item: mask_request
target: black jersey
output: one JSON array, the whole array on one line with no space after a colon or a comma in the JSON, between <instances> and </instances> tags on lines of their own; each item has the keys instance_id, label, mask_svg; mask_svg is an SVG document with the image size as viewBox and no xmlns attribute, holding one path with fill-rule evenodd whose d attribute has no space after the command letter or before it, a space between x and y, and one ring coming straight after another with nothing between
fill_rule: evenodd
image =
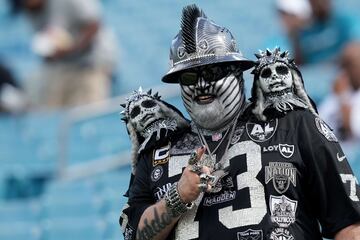
<instances>
[{"instance_id":1,"label":"black jersey","mask_svg":"<svg viewBox=\"0 0 360 240\"><path fill-rule=\"evenodd\" d=\"M320 240L324 237L333 238L335 233L347 226L360 221L359 185L335 136L326 124L318 117L305 110L295 110L282 117L265 122L259 122L255 120L239 121L225 156L225 167L229 167L229 174L222 179L222 190L217 193L203 193L196 202L196 207L182 216L168 239L195 239L278 240ZM184 167L186 167L191 152L202 144L196 134L186 134L181 140L158 148L140 160L134 182L130 189L129 200L123 211L122 222L125 232L125 239L135 238L135 229L144 210L149 206L162 199L173 183L179 180ZM220 146L225 151L226 143Z\"/></svg>"}]
</instances>

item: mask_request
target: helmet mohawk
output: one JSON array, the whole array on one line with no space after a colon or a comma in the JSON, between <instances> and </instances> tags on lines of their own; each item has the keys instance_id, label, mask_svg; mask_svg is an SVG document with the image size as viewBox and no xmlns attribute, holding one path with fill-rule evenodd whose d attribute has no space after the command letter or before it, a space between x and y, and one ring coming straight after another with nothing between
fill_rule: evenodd
<instances>
[{"instance_id":1,"label":"helmet mohawk","mask_svg":"<svg viewBox=\"0 0 360 240\"><path fill-rule=\"evenodd\" d=\"M196 52L196 31L197 19L198 17L202 17L206 18L205 13L194 4L187 6L183 8L182 15L181 25L182 33L183 43L186 53L190 54Z\"/></svg>"}]
</instances>

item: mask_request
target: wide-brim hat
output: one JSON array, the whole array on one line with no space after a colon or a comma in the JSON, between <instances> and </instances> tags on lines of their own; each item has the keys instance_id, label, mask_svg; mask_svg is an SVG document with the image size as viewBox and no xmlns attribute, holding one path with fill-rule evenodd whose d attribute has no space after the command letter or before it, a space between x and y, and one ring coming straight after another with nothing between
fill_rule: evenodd
<instances>
[{"instance_id":1,"label":"wide-brim hat","mask_svg":"<svg viewBox=\"0 0 360 240\"><path fill-rule=\"evenodd\" d=\"M248 59L244 57L237 47L235 39L229 30L216 24L207 18L203 12L195 5L191 5L184 8L181 25L181 29L172 42L170 50L170 70L163 76L162 81L168 83L178 83L178 75L183 71L202 66L214 64L236 64L244 71L254 66L254 61Z\"/></svg>"}]
</instances>

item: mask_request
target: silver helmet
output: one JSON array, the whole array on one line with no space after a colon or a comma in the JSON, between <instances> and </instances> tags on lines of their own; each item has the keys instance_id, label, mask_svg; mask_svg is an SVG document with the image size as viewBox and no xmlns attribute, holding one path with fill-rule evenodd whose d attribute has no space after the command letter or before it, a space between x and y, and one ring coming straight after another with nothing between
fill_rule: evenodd
<instances>
[{"instance_id":1,"label":"silver helmet","mask_svg":"<svg viewBox=\"0 0 360 240\"><path fill-rule=\"evenodd\" d=\"M230 31L226 28L218 25L206 17L203 11L202 11L195 4L184 7L182 14L181 29L172 42L170 50L170 69L162 79L163 82L170 83L178 83L177 73L191 68L218 63L237 63L242 70L246 70L250 68L254 65L253 61L246 59L238 49L234 38Z\"/></svg>"}]
</instances>

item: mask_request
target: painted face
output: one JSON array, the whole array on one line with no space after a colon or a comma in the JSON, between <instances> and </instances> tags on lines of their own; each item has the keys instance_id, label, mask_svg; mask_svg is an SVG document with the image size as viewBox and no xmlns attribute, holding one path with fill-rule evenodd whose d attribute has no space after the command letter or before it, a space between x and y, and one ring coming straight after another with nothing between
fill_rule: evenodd
<instances>
[{"instance_id":1,"label":"painted face","mask_svg":"<svg viewBox=\"0 0 360 240\"><path fill-rule=\"evenodd\" d=\"M243 83L242 79L238 79L230 69L230 67L210 66L200 68L184 73L180 77L181 92L184 105L192 119L196 124L205 129L216 130L226 125L236 114L241 107L244 99L243 88Z\"/></svg>"},{"instance_id":2,"label":"painted face","mask_svg":"<svg viewBox=\"0 0 360 240\"><path fill-rule=\"evenodd\" d=\"M276 62L276 63L265 66L261 71L259 77L259 81L260 87L264 93L277 92L291 87L293 83L293 80L291 72L289 68L286 64L280 62Z\"/></svg>"},{"instance_id":3,"label":"painted face","mask_svg":"<svg viewBox=\"0 0 360 240\"><path fill-rule=\"evenodd\" d=\"M129 106L129 114L130 120L129 118L130 123L135 127L136 132L141 132L157 120L164 118L164 114L159 105L155 100L149 97L145 96L136 101L131 102Z\"/></svg>"}]
</instances>

